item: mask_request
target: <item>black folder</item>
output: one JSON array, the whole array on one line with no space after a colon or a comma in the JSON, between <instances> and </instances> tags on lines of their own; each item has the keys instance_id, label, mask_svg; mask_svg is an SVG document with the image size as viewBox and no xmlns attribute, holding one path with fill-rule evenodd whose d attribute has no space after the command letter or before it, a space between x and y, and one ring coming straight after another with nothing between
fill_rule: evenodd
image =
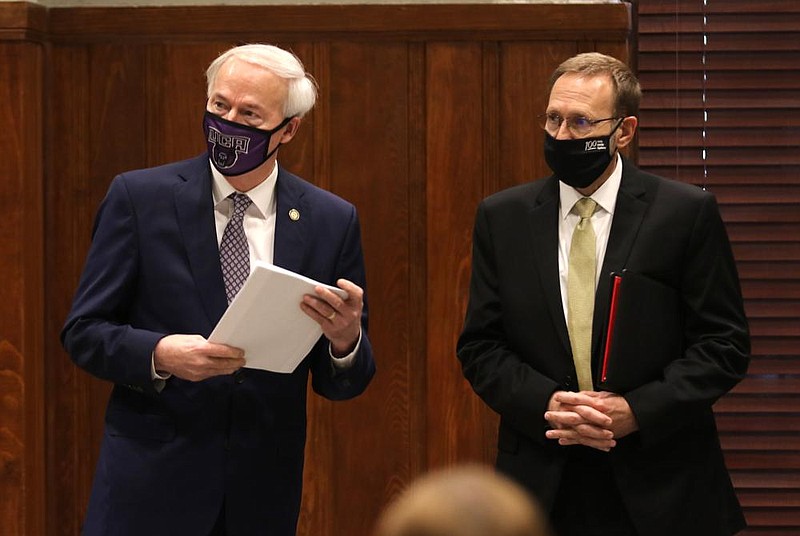
<instances>
[{"instance_id":1,"label":"black folder","mask_svg":"<svg viewBox=\"0 0 800 536\"><path fill-rule=\"evenodd\" d=\"M683 349L683 323L679 295L675 289L647 276L624 270L612 274L611 301L605 332L602 358L599 364L598 376L600 389L623 394L644 384L660 378L666 365L681 356Z\"/></svg>"}]
</instances>

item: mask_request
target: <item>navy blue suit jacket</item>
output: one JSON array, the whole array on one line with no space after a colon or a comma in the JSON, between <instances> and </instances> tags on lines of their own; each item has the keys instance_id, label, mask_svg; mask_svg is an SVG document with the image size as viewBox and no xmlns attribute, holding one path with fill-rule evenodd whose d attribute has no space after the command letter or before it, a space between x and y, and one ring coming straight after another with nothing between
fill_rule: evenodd
<instances>
[{"instance_id":1,"label":"navy blue suit jacket","mask_svg":"<svg viewBox=\"0 0 800 536\"><path fill-rule=\"evenodd\" d=\"M173 376L159 393L151 380L151 356L157 342L166 335L178 333L208 336L227 307L214 222L211 174L207 155L185 161L121 174L114 179L96 217L92 243L76 296L62 333L63 344L76 364L95 376L114 383L106 413L104 434L84 530L84 535L205 534L211 529L224 499L229 534L294 535L300 506L306 425L306 397L309 372L314 392L333 400L352 398L365 390L375 370L367 328L367 310L365 297L361 346L352 367L341 372L333 368L324 336L292 375L245 368L237 373L192 383ZM353 205L280 169L277 180L277 212L273 263L330 285L345 277L365 289L365 277L358 219ZM296 222L287 216L292 208L300 212Z\"/></svg>"},{"instance_id":2,"label":"navy blue suit jacket","mask_svg":"<svg viewBox=\"0 0 800 536\"><path fill-rule=\"evenodd\" d=\"M644 173L626 159L596 297L593 331L593 370L597 370L610 300L610 274L625 268L668 284L680 294L683 311L683 352L666 365L660 378L623 394L639 422L639 431L619 440L609 456L617 486L638 533L650 536L729 536L744 527L744 519L723 460L711 405L744 378L749 361L749 337L737 272L729 242L714 196L699 188ZM557 390L578 390L560 290L558 270L558 234L559 198L558 179L551 177L504 190L485 199L478 208L475 224L470 298L464 327L457 346L464 373L478 395L500 415L497 467L524 483L548 509L553 506L570 450L545 437L544 415L550 396ZM600 484L589 493L604 493Z\"/></svg>"}]
</instances>

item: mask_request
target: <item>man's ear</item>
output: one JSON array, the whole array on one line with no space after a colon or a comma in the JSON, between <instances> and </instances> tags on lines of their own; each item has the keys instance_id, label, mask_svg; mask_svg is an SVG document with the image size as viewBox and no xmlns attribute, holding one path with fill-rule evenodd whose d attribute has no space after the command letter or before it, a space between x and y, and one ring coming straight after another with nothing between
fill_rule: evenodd
<instances>
[{"instance_id":1,"label":"man's ear","mask_svg":"<svg viewBox=\"0 0 800 536\"><path fill-rule=\"evenodd\" d=\"M634 116L626 116L617 131L617 137L616 142L618 150L624 148L630 144L633 140L638 123L638 118Z\"/></svg>"},{"instance_id":2,"label":"man's ear","mask_svg":"<svg viewBox=\"0 0 800 536\"><path fill-rule=\"evenodd\" d=\"M280 143L283 144L288 143L295 135L299 129L302 119L298 117L293 117L285 127L281 136Z\"/></svg>"}]
</instances>

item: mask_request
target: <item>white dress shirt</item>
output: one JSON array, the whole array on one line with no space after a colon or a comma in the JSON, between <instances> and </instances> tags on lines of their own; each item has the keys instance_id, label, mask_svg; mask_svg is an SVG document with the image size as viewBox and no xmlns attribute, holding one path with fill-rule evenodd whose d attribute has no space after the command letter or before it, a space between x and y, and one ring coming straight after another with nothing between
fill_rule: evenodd
<instances>
[{"instance_id":1,"label":"white dress shirt","mask_svg":"<svg viewBox=\"0 0 800 536\"><path fill-rule=\"evenodd\" d=\"M250 266L254 266L254 261L273 262L273 258L277 204L275 190L278 172L277 163L271 172L263 182L245 193L253 201L244 214L243 225L250 252ZM211 165L213 179L212 192L213 197L215 222L218 246L221 242L222 237L233 210L233 201L227 197L236 191L219 171Z\"/></svg>"},{"instance_id":2,"label":"white dress shirt","mask_svg":"<svg viewBox=\"0 0 800 536\"><path fill-rule=\"evenodd\" d=\"M595 289L599 280L606 250L622 174L622 158L617 154L617 161L614 171L602 186L589 197L597 203L598 207L591 219L596 238L596 274ZM559 234L558 266L562 305L565 317L568 321L567 295L568 263L573 232L580 220L580 216L572 212L573 205L584 196L574 188L559 181L559 193L560 213L558 230Z\"/></svg>"}]
</instances>

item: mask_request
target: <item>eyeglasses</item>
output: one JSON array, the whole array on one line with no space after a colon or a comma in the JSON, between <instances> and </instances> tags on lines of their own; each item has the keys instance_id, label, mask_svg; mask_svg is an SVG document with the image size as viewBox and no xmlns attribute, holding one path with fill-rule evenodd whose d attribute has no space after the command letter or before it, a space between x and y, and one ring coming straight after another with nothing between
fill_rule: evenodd
<instances>
[{"instance_id":1,"label":"eyeglasses","mask_svg":"<svg viewBox=\"0 0 800 536\"><path fill-rule=\"evenodd\" d=\"M546 113L538 115L539 126L552 135L556 133L561 128L562 123L566 122L567 127L573 135L580 137L588 135L593 131L597 124L618 119L625 119L621 117L612 117L592 120L582 116L570 117L566 119L555 113Z\"/></svg>"}]
</instances>

